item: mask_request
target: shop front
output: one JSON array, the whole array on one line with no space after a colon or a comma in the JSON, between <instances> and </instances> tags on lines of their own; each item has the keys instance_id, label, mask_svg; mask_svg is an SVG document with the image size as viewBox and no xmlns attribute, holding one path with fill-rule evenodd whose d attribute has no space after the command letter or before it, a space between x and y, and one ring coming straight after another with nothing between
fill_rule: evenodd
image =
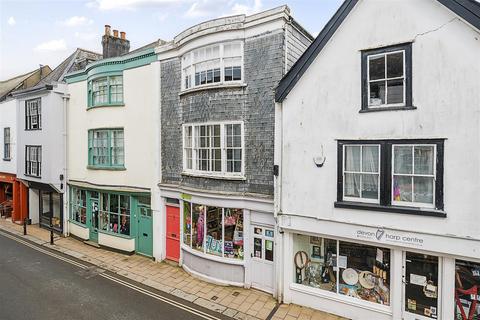
<instances>
[{"instance_id":1,"label":"shop front","mask_svg":"<svg viewBox=\"0 0 480 320\"><path fill-rule=\"evenodd\" d=\"M152 217L150 193L145 191L134 192L122 190L103 190L81 187L70 185L69 218L69 234L98 245L130 253L136 252L150 257L153 253L152 236Z\"/></svg>"},{"instance_id":2,"label":"shop front","mask_svg":"<svg viewBox=\"0 0 480 320\"><path fill-rule=\"evenodd\" d=\"M480 242L467 239L451 238L394 230L358 226L324 221L321 227L315 228L315 222L310 230L299 231L294 229L295 219L288 219L288 229L284 219L282 223L285 231L285 255L284 268L284 286L285 302L292 302L312 307L353 319L399 319L412 320L445 319L467 320L480 319L480 258L475 249L480 246Z\"/></svg>"},{"instance_id":3,"label":"shop front","mask_svg":"<svg viewBox=\"0 0 480 320\"><path fill-rule=\"evenodd\" d=\"M273 293L275 288L274 267L274 255L275 237L273 213L266 211L271 209L271 203L255 203L239 198L214 198L207 195L167 192L162 194L170 194L177 197L164 198L166 222L165 255L168 260L177 261L188 272L204 280L219 284L246 287L254 287L267 292ZM178 211L179 219L174 218Z\"/></svg>"},{"instance_id":4,"label":"shop front","mask_svg":"<svg viewBox=\"0 0 480 320\"><path fill-rule=\"evenodd\" d=\"M40 227L48 229L52 228L57 233L63 234L64 228L64 220L63 193L59 192L50 185L36 182L29 181L29 216L33 224L38 224Z\"/></svg>"},{"instance_id":5,"label":"shop front","mask_svg":"<svg viewBox=\"0 0 480 320\"><path fill-rule=\"evenodd\" d=\"M27 208L27 200L28 190L27 186L17 179L15 175L4 173L0 173L0 216L4 218L11 218L12 222L23 223L24 219L28 217Z\"/></svg>"}]
</instances>

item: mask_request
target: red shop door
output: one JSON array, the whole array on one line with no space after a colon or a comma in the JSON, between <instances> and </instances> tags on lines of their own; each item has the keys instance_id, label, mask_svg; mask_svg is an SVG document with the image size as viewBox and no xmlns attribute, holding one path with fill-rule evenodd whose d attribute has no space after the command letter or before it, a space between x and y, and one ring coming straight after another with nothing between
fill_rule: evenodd
<instances>
[{"instance_id":1,"label":"red shop door","mask_svg":"<svg viewBox=\"0 0 480 320\"><path fill-rule=\"evenodd\" d=\"M166 206L167 223L166 226L166 258L170 260L178 262L180 255L180 211L179 207L170 206Z\"/></svg>"}]
</instances>

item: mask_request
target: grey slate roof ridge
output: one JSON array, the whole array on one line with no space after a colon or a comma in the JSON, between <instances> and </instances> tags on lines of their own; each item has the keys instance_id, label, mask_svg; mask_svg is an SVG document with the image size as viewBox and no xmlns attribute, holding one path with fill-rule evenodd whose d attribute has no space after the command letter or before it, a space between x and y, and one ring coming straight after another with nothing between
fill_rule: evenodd
<instances>
[{"instance_id":1,"label":"grey slate roof ridge","mask_svg":"<svg viewBox=\"0 0 480 320\"><path fill-rule=\"evenodd\" d=\"M358 2L358 0L345 0L337 11L328 22L312 43L280 81L275 91L275 102L282 102L291 90L309 67L313 61L343 22L348 15ZM436 0L440 3L480 31L480 3L475 0Z\"/></svg>"}]
</instances>

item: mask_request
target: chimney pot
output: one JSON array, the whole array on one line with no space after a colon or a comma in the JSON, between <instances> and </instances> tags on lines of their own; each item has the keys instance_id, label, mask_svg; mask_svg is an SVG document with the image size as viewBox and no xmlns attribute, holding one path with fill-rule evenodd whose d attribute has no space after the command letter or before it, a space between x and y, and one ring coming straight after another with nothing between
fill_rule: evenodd
<instances>
[{"instance_id":1,"label":"chimney pot","mask_svg":"<svg viewBox=\"0 0 480 320\"><path fill-rule=\"evenodd\" d=\"M110 35L111 26L109 25L105 25L105 35L111 36Z\"/></svg>"},{"instance_id":2,"label":"chimney pot","mask_svg":"<svg viewBox=\"0 0 480 320\"><path fill-rule=\"evenodd\" d=\"M118 30L113 30L113 36L116 38L118 38Z\"/></svg>"},{"instance_id":3,"label":"chimney pot","mask_svg":"<svg viewBox=\"0 0 480 320\"><path fill-rule=\"evenodd\" d=\"M126 40L126 33L122 31L121 30L120 35L122 40Z\"/></svg>"}]
</instances>

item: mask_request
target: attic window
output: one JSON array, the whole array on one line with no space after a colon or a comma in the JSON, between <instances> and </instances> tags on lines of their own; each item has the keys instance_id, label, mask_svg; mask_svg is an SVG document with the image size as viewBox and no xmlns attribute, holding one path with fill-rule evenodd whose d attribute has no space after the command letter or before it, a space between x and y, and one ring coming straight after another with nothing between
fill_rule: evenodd
<instances>
[{"instance_id":1,"label":"attic window","mask_svg":"<svg viewBox=\"0 0 480 320\"><path fill-rule=\"evenodd\" d=\"M404 108L408 109L412 108L411 72L412 68L411 63L411 44L405 44L403 45L393 46L372 50L362 51L362 110L367 110L371 111L392 109L396 110Z\"/></svg>"}]
</instances>

